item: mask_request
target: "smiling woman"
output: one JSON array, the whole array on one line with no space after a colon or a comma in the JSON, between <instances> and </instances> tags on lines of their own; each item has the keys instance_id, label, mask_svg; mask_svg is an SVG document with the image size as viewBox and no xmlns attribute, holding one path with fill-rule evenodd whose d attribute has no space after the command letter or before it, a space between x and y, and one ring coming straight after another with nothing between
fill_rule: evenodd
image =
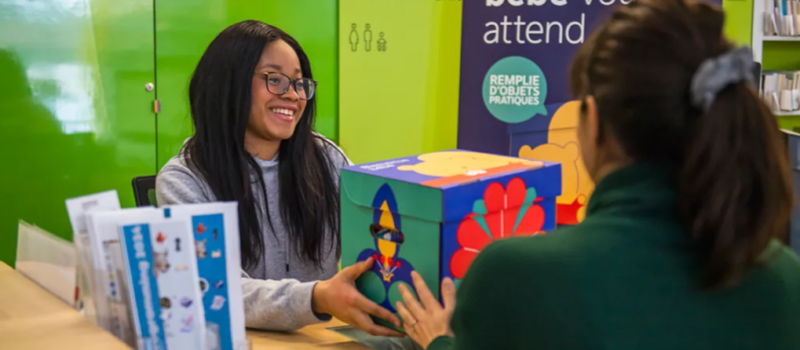
<instances>
[{"instance_id":1,"label":"smiling woman","mask_svg":"<svg viewBox=\"0 0 800 350\"><path fill-rule=\"evenodd\" d=\"M246 135L246 146L254 147L253 151L259 151L259 145L252 145L247 142L248 137L251 141L263 140L267 142L286 139L291 137L308 101L312 99L317 83L309 77L304 77L294 50L286 41L276 40L268 45L262 54L256 70L257 79L253 79L252 87L253 95L251 112ZM264 150L267 154L253 154L267 160L274 156L273 146Z\"/></svg>"},{"instance_id":2,"label":"smiling woman","mask_svg":"<svg viewBox=\"0 0 800 350\"><path fill-rule=\"evenodd\" d=\"M358 293L353 281L371 266L371 261L336 273L340 253L338 169L351 163L341 150L330 141L313 131L316 107L315 91L317 83L313 79L310 61L297 41L280 29L258 21L246 21L229 26L213 40L200 60L190 83L189 96L195 133L185 144L180 154L167 163L157 177L157 202L161 205L223 201L238 201L243 273L243 291L247 327L275 330L291 330L330 319L331 315L376 335L399 335L373 323L368 313L399 324L396 317Z\"/></svg>"}]
</instances>

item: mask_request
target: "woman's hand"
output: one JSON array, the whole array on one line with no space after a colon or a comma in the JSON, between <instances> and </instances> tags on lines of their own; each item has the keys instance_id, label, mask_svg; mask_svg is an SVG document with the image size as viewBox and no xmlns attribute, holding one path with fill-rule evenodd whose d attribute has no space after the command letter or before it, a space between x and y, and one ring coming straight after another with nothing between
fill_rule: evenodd
<instances>
[{"instance_id":1,"label":"woman's hand","mask_svg":"<svg viewBox=\"0 0 800 350\"><path fill-rule=\"evenodd\" d=\"M355 280L363 273L369 270L374 262L371 257L365 261L353 265L342 270L329 280L318 282L314 288L312 298L312 308L315 313L329 314L342 321L375 336L387 336L402 337L403 334L387 328L376 325L368 315L373 315L388 321L400 327L400 321L394 314L363 296L355 287Z\"/></svg>"},{"instance_id":2,"label":"woman's hand","mask_svg":"<svg viewBox=\"0 0 800 350\"><path fill-rule=\"evenodd\" d=\"M420 304L408 288L404 285L399 286L405 305L398 301L396 307L404 322L404 327L408 335L421 346L426 349L433 340L440 336L454 336L449 325L456 304L455 287L451 279L445 277L441 287L444 309L432 294L419 274L413 270L412 277L416 290L423 305Z\"/></svg>"}]
</instances>

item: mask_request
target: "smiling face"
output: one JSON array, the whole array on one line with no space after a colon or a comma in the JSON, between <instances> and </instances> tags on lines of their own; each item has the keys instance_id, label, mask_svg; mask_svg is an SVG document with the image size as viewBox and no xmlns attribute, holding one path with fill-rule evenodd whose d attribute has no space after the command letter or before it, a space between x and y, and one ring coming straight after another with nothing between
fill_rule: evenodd
<instances>
[{"instance_id":1,"label":"smiling face","mask_svg":"<svg viewBox=\"0 0 800 350\"><path fill-rule=\"evenodd\" d=\"M266 46L256 67L256 71L252 80L252 104L245 137L245 143L276 142L290 138L293 134L296 126L303 114L307 102L299 98L293 86L288 91L282 95L274 94L267 90L268 79L265 73L281 73L292 79L303 78L298 56L292 47L282 40L276 40Z\"/></svg>"}]
</instances>

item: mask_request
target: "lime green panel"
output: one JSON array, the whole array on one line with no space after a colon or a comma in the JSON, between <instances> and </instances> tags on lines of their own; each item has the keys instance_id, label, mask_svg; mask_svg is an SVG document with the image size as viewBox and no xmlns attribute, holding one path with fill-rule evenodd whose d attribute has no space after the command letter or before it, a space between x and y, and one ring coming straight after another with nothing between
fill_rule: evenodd
<instances>
[{"instance_id":1,"label":"lime green panel","mask_svg":"<svg viewBox=\"0 0 800 350\"><path fill-rule=\"evenodd\" d=\"M155 119L150 107L154 95L145 91L145 85L154 79L153 56L153 9L151 0L130 0L123 2L108 0L61 1L55 0L26 1L0 0L0 110L4 111L0 123L0 138L4 151L0 153L0 162L3 166L3 185L0 189L0 260L12 264L15 258L17 223L20 219L33 223L64 238L71 239L71 232L64 201L68 198L116 188L124 206L134 206L131 178L155 171Z\"/></svg>"},{"instance_id":2,"label":"lime green panel","mask_svg":"<svg viewBox=\"0 0 800 350\"><path fill-rule=\"evenodd\" d=\"M724 30L725 35L732 41L740 45L750 45L752 38L752 24L753 0L723 0L723 8L725 12L726 18Z\"/></svg>"},{"instance_id":3,"label":"lime green panel","mask_svg":"<svg viewBox=\"0 0 800 350\"><path fill-rule=\"evenodd\" d=\"M793 129L797 127L800 127L800 115L796 115L798 116L784 116L778 117L778 121L779 125L780 128L794 131Z\"/></svg>"},{"instance_id":4,"label":"lime green panel","mask_svg":"<svg viewBox=\"0 0 800 350\"><path fill-rule=\"evenodd\" d=\"M315 79L320 82L317 93L318 103L316 130L334 141L338 140L338 59L336 38L337 18L337 0L303 0L254 2L242 0L212 1L173 0L169 1L156 1L156 22L158 98L161 102L162 108L158 116L158 161L161 166L178 153L184 141L193 131L188 103L188 86L194 68L208 45L218 33L230 25L243 20L256 19L279 27L297 39L310 58Z\"/></svg>"},{"instance_id":5,"label":"lime green panel","mask_svg":"<svg viewBox=\"0 0 800 350\"><path fill-rule=\"evenodd\" d=\"M800 42L765 42L764 45L763 70L800 70Z\"/></svg>"},{"instance_id":6,"label":"lime green panel","mask_svg":"<svg viewBox=\"0 0 800 350\"><path fill-rule=\"evenodd\" d=\"M340 140L343 148L355 163L361 163L456 148L460 55L461 1L341 0L339 14L340 94Z\"/></svg>"}]
</instances>

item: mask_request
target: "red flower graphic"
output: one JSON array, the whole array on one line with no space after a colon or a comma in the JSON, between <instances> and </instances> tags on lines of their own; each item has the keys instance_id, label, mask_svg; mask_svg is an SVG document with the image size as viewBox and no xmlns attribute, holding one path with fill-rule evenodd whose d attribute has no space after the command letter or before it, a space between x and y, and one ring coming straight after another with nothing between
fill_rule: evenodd
<instances>
[{"instance_id":1,"label":"red flower graphic","mask_svg":"<svg viewBox=\"0 0 800 350\"><path fill-rule=\"evenodd\" d=\"M520 207L525 203L527 189L523 179L513 178L505 189L500 183L491 183L484 192L484 203L488 212L483 217L489 230L488 235L475 218L480 214L470 213L460 224L457 231L457 240L461 248L455 252L451 259L450 266L451 272L455 278L459 279L463 278L472 262L480 251L487 245L495 240L515 236L527 236L539 234L544 234L541 230L545 219L545 214L542 207L534 204L525 209ZM521 219L517 225L520 210L525 210Z\"/></svg>"}]
</instances>

